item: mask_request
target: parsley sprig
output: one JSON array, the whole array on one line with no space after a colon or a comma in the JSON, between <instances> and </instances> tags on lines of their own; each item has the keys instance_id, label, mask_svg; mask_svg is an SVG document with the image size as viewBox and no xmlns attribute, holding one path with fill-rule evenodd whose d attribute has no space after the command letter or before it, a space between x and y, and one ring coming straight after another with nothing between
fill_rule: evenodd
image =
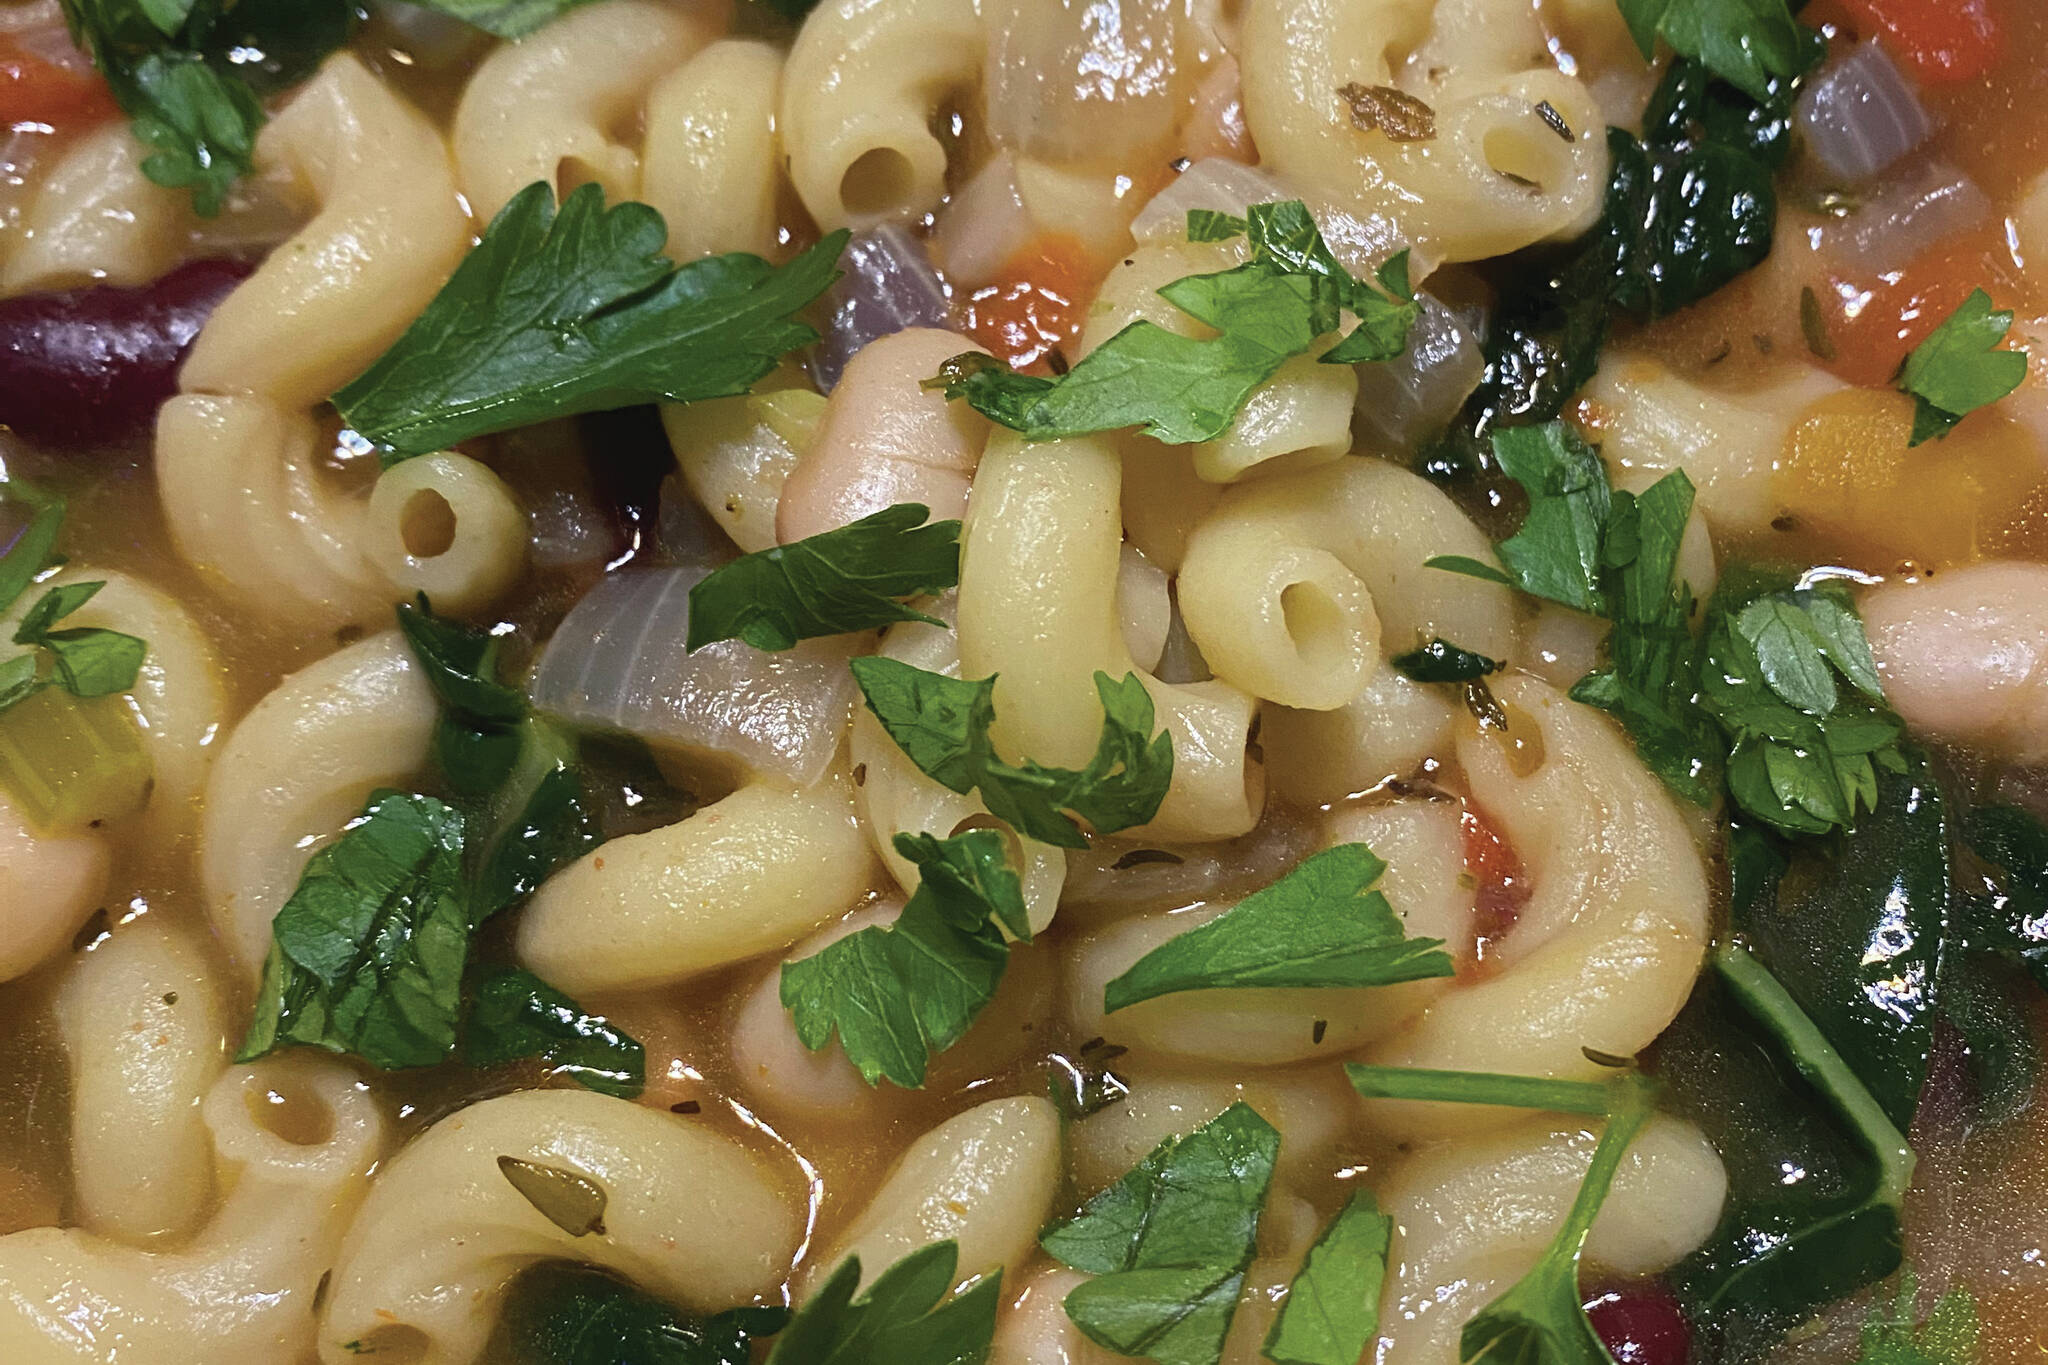
<instances>
[{"instance_id":1,"label":"parsley sprig","mask_svg":"<svg viewBox=\"0 0 2048 1365\"><path fill-rule=\"evenodd\" d=\"M1654 57L1659 36L1683 57L1701 62L1716 75L1761 101L1772 95L1772 81L1797 76L1812 60L1811 41L1796 21L1787 0L1617 0L1622 14L1645 59Z\"/></svg>"},{"instance_id":2,"label":"parsley sprig","mask_svg":"<svg viewBox=\"0 0 2048 1365\"><path fill-rule=\"evenodd\" d=\"M644 1051L637 1042L527 972L487 972L464 1001L473 935L487 920L533 892L550 873L597 843L575 770L575 740L531 714L524 693L501 676L501 638L436 617L423 603L399 608L398 620L442 709L433 741L434 758L453 800L381 790L336 841L309 859L297 888L277 914L254 1013L238 1057L246 1062L282 1046L309 1046L356 1056L384 1070L434 1065L455 1053L459 1039L466 1060L481 1067L536 1056L593 1089L631 1098L644 1085Z\"/></svg>"},{"instance_id":3,"label":"parsley sprig","mask_svg":"<svg viewBox=\"0 0 2048 1365\"><path fill-rule=\"evenodd\" d=\"M1917 401L1910 442L1912 446L1943 439L1970 413L1999 401L2019 387L2028 373L2028 352L2002 348L2016 315L2010 310L1995 310L1990 294L1979 288L1907 357L1899 376L1899 387Z\"/></svg>"},{"instance_id":4,"label":"parsley sprig","mask_svg":"<svg viewBox=\"0 0 2048 1365\"><path fill-rule=\"evenodd\" d=\"M141 142L154 150L143 164L143 173L161 186L189 190L200 215L216 216L235 181L250 171L257 136L266 120L263 100L303 80L348 40L362 9L350 0L60 0L73 40L92 57ZM519 37L588 0L416 0L422 5L502 37Z\"/></svg>"},{"instance_id":5,"label":"parsley sprig","mask_svg":"<svg viewBox=\"0 0 2048 1365\"><path fill-rule=\"evenodd\" d=\"M1190 240L1213 242L1246 235L1252 259L1230 271L1181 278L1158 291L1177 308L1215 331L1213 338L1190 338L1143 320L1126 327L1056 380L1018 374L984 353L952 358L927 385L1036 441L1134 427L1167 444L1211 441L1222 434L1250 398L1289 359L1309 352L1320 338L1338 330L1347 311L1359 320L1353 331L1320 357L1330 364L1392 360L1406 349L1408 331L1419 311L1410 283L1407 252L1392 257L1376 274L1378 289L1355 279L1329 250L1307 209L1299 200L1252 206L1244 219L1201 210L1189 214Z\"/></svg>"},{"instance_id":6,"label":"parsley sprig","mask_svg":"<svg viewBox=\"0 0 2048 1365\"><path fill-rule=\"evenodd\" d=\"M1255 1111L1240 1101L1185 1137L1168 1138L1121 1179L1092 1198L1077 1216L1044 1232L1040 1245L1060 1262L1095 1277L1071 1290L1064 1303L1069 1317L1088 1338L1122 1355L1147 1358L1163 1365L1217 1365L1256 1247L1257 1230L1279 1152L1280 1134Z\"/></svg>"},{"instance_id":7,"label":"parsley sprig","mask_svg":"<svg viewBox=\"0 0 2048 1365\"><path fill-rule=\"evenodd\" d=\"M958 584L960 521L928 523L929 509L919 504L898 504L839 528L742 557L709 573L690 590L689 650L734 637L765 651L787 650L803 639L867 630L903 621L946 624L905 605L900 599L936 593Z\"/></svg>"},{"instance_id":8,"label":"parsley sprig","mask_svg":"<svg viewBox=\"0 0 2048 1365\"><path fill-rule=\"evenodd\" d=\"M1402 921L1375 885L1387 867L1365 844L1346 844L1313 854L1280 880L1252 894L1218 918L1162 944L1106 985L1104 1007L1108 1014L1152 998L1185 991L1227 988L1356 988L1451 976L1455 968L1440 939L1407 938Z\"/></svg>"},{"instance_id":9,"label":"parsley sprig","mask_svg":"<svg viewBox=\"0 0 2048 1365\"><path fill-rule=\"evenodd\" d=\"M135 687L147 647L143 639L97 626L58 628L58 623L88 604L105 586L104 579L64 584L50 588L27 609L11 641L28 649L0 662L0 714L44 688L55 686L79 698L95 698L126 692ZM8 499L30 508L30 521L0 559L0 614L12 608L52 562L67 510L63 498L17 480L3 485Z\"/></svg>"},{"instance_id":10,"label":"parsley sprig","mask_svg":"<svg viewBox=\"0 0 2048 1365\"><path fill-rule=\"evenodd\" d=\"M849 1257L808 1297L777 1338L765 1365L975 1365L987 1358L1001 1301L1001 1271L995 1271L954 1295L959 1250L953 1241L928 1244L895 1263L875 1279L864 1294L855 1297L863 1274L857 1257Z\"/></svg>"},{"instance_id":11,"label":"parsley sprig","mask_svg":"<svg viewBox=\"0 0 2048 1365\"><path fill-rule=\"evenodd\" d=\"M818 333L797 317L836 279L847 232L834 232L781 267L744 253L705 257L678 268L661 254L668 228L656 209L631 201L607 208L600 186L579 186L556 211L552 188L539 181L514 196L422 315L369 370L334 395L334 403L355 432L378 449L386 466L486 434L557 418L659 401L680 403L744 394L790 351L814 342Z\"/></svg>"},{"instance_id":12,"label":"parsley sprig","mask_svg":"<svg viewBox=\"0 0 2048 1365\"><path fill-rule=\"evenodd\" d=\"M990 812L1024 836L1061 847L1086 848L1086 838L1073 817L1086 820L1098 834L1140 826L1157 814L1174 772L1171 735L1153 733L1154 707L1149 694L1134 674L1116 682L1098 672L1095 685L1106 713L1097 752L1084 770L1054 768L1026 760L1013 765L998 757L990 732L995 719L995 677L973 681L952 678L885 657L855 658L850 665L868 706L897 745L929 777L957 793L979 792Z\"/></svg>"},{"instance_id":13,"label":"parsley sprig","mask_svg":"<svg viewBox=\"0 0 2048 1365\"><path fill-rule=\"evenodd\" d=\"M884 1077L904 1089L923 1086L931 1056L955 1044L995 995L1007 965L1009 950L1004 931L1026 943L1032 938L1019 878L1007 864L1003 837L993 830L971 830L942 841L928 833L896 836L895 850L920 869L920 885L892 926L869 926L781 969L780 997L807 1049L821 1050L837 1032L843 1050L871 1086Z\"/></svg>"},{"instance_id":14,"label":"parsley sprig","mask_svg":"<svg viewBox=\"0 0 2048 1365\"><path fill-rule=\"evenodd\" d=\"M1810 586L1766 575L1729 573L1695 634L1696 599L1676 567L1695 492L1682 470L1667 475L1639 496L1611 488L1600 454L1562 423L1504 429L1493 436L1496 460L1528 493L1529 510L1521 529L1497 546L1506 573L1472 559L1439 556L1430 566L1496 582L1612 621L1606 663L1572 688L1573 699L1608 710L1625 724L1645 762L1676 792L1699 805L1711 804L1725 788L1737 807L1783 833L1813 835L1846 826L1876 802L1878 772L1904 770L1897 746L1903 728L1887 708L1863 627L1846 593L1826 582Z\"/></svg>"}]
</instances>

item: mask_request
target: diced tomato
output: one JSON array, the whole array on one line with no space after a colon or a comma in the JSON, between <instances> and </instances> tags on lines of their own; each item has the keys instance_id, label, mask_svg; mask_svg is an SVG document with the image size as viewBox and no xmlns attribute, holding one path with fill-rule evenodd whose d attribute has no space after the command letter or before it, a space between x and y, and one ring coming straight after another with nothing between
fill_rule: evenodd
<instances>
[{"instance_id":1,"label":"diced tomato","mask_svg":"<svg viewBox=\"0 0 2048 1365\"><path fill-rule=\"evenodd\" d=\"M998 281L972 293L967 306L967 330L980 344L1015 368L1045 370L1052 353L1065 349L1078 335L1099 274L1094 260L1082 243L1065 235L1047 234L1034 239L1004 266Z\"/></svg>"},{"instance_id":2,"label":"diced tomato","mask_svg":"<svg viewBox=\"0 0 2048 1365\"><path fill-rule=\"evenodd\" d=\"M1927 84L1961 83L1982 78L1994 68L2002 52L2001 31L1993 0L1837 0L1837 6L1861 27L1876 34L1892 54L1910 67L1916 78Z\"/></svg>"},{"instance_id":3,"label":"diced tomato","mask_svg":"<svg viewBox=\"0 0 2048 1365\"><path fill-rule=\"evenodd\" d=\"M1475 888L1475 935L1478 941L1480 958L1484 960L1488 946L1513 928L1531 895L1526 872L1518 855L1504 837L1475 809L1468 805L1461 816L1465 868Z\"/></svg>"},{"instance_id":4,"label":"diced tomato","mask_svg":"<svg viewBox=\"0 0 2048 1365\"><path fill-rule=\"evenodd\" d=\"M69 129L99 123L119 113L105 82L81 55L75 62L58 62L29 49L11 35L0 34L0 125L39 124L58 129Z\"/></svg>"},{"instance_id":5,"label":"diced tomato","mask_svg":"<svg viewBox=\"0 0 2048 1365\"><path fill-rule=\"evenodd\" d=\"M1815 290L1826 344L1833 348L1833 358L1823 360L1826 368L1853 385L1872 387L1890 384L1907 356L1979 287L1989 290L2001 307L2013 306L2024 289L2001 231L1989 227L1945 241L1916 258L1903 270L1862 278L1836 273Z\"/></svg>"}]
</instances>

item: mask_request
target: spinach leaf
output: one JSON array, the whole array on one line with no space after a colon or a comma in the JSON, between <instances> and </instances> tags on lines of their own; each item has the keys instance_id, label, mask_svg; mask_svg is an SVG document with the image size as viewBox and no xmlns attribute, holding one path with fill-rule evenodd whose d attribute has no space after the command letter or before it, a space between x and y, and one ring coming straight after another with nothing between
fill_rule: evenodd
<instances>
[{"instance_id":1,"label":"spinach leaf","mask_svg":"<svg viewBox=\"0 0 2048 1365\"><path fill-rule=\"evenodd\" d=\"M693 1319L603 1271L586 1266L560 1263L544 1265L522 1275L507 1298L505 1310L484 1357L508 1365L751 1365L750 1343L778 1332L789 1317L786 1309L763 1307L734 1308L704 1320Z\"/></svg>"},{"instance_id":2,"label":"spinach leaf","mask_svg":"<svg viewBox=\"0 0 2048 1365\"><path fill-rule=\"evenodd\" d=\"M454 1047L471 923L462 887L463 823L457 811L430 797L380 791L337 841L311 856L297 889L276 916L255 1015L235 1060L248 1062L286 1044L306 1045L359 1056L384 1069L430 1065L445 1058Z\"/></svg>"},{"instance_id":3,"label":"spinach leaf","mask_svg":"<svg viewBox=\"0 0 2048 1365\"><path fill-rule=\"evenodd\" d=\"M780 1000L792 1013L799 1038L812 1052L823 1048L837 1031L843 1050L871 1086L884 1076L905 1089L923 1086L930 1057L958 1040L995 995L1009 958L1004 928L1027 943L1031 935L1018 876L1007 864L1002 836L994 830L971 830L942 841L928 834L898 834L895 849L920 868L920 885L891 927L869 926L781 969Z\"/></svg>"},{"instance_id":4,"label":"spinach leaf","mask_svg":"<svg viewBox=\"0 0 2048 1365\"><path fill-rule=\"evenodd\" d=\"M1763 1356L1785 1330L1830 1303L1897 1270L1901 1257L1901 1213L1915 1155L1879 1103L1783 985L1742 947L1730 944L1715 951L1714 968L1678 1021L1657 1043L1652 1061L1674 1111L1700 1125L1723 1159L1731 1184L1722 1222L1706 1244L1671 1271L1673 1285L1711 1355L1736 1361Z\"/></svg>"},{"instance_id":5,"label":"spinach leaf","mask_svg":"<svg viewBox=\"0 0 2048 1365\"><path fill-rule=\"evenodd\" d=\"M1364 987L1454 975L1455 968L1440 939L1408 939L1402 922L1381 892L1371 889L1387 867L1365 844L1348 844L1315 853L1279 881L1249 895L1220 917L1162 944L1106 985L1104 1009L1109 1014L1149 999L1179 992L1225 988Z\"/></svg>"},{"instance_id":6,"label":"spinach leaf","mask_svg":"<svg viewBox=\"0 0 2048 1365\"><path fill-rule=\"evenodd\" d=\"M1163 1365L1217 1365L1255 1247L1257 1229L1279 1151L1279 1133L1241 1101L1186 1136L1167 1139L1117 1182L1093 1197L1077 1216L1044 1232L1040 1245L1058 1261L1096 1277L1073 1289L1064 1301L1068 1315L1088 1338L1122 1355L1146 1357Z\"/></svg>"},{"instance_id":7,"label":"spinach leaf","mask_svg":"<svg viewBox=\"0 0 2048 1365\"><path fill-rule=\"evenodd\" d=\"M765 651L787 650L803 639L867 630L906 620L944 626L945 622L907 607L899 599L940 592L958 584L960 521L928 523L929 509L919 504L898 504L834 530L744 556L705 575L689 591L689 651L732 637Z\"/></svg>"},{"instance_id":8,"label":"spinach leaf","mask_svg":"<svg viewBox=\"0 0 2048 1365\"><path fill-rule=\"evenodd\" d=\"M425 8L445 14L502 38L519 38L591 0L412 0Z\"/></svg>"},{"instance_id":9,"label":"spinach leaf","mask_svg":"<svg viewBox=\"0 0 2048 1365\"><path fill-rule=\"evenodd\" d=\"M335 405L356 432L379 448L387 465L487 434L556 418L659 401L681 403L745 393L788 352L816 341L816 332L796 317L836 279L846 232L834 232L784 266L740 253L702 258L678 268L661 255L668 230L658 211L631 201L607 209L602 188L588 183L570 194L557 215L552 189L537 181L508 202L424 313L372 367L333 396Z\"/></svg>"},{"instance_id":10,"label":"spinach leaf","mask_svg":"<svg viewBox=\"0 0 2048 1365\"><path fill-rule=\"evenodd\" d=\"M1800 75L1773 77L1761 99L1724 82L1699 61L1681 57L1669 69L1646 110L1642 140L1618 128L1608 132L1612 168L1600 222L1567 252L1535 251L1509 261L1502 275L1500 299L1485 349L1487 370L1458 420L1420 456L1421 471L1440 482L1491 475L1496 471L1491 438L1498 429L1555 420L1595 373L1614 316L1651 320L1695 303L1759 263L1770 251L1778 210L1772 174L1787 156ZM1801 71L1820 54L1819 36L1801 29L1807 52Z\"/></svg>"},{"instance_id":11,"label":"spinach leaf","mask_svg":"<svg viewBox=\"0 0 2048 1365\"><path fill-rule=\"evenodd\" d=\"M1277 1365L1356 1365L1378 1336L1380 1298L1393 1221L1381 1213L1369 1191L1353 1195L1310 1248L1263 1345L1262 1354Z\"/></svg>"},{"instance_id":12,"label":"spinach leaf","mask_svg":"<svg viewBox=\"0 0 2048 1365\"><path fill-rule=\"evenodd\" d=\"M1909 751L1905 773L1881 779L1876 805L1853 829L1793 852L1783 875L1733 907L1733 925L1876 1100L1895 1127L1909 1125L1926 1075L1937 1010L1937 982L1955 882L1950 845L1953 834L1946 801L1924 756Z\"/></svg>"},{"instance_id":13,"label":"spinach leaf","mask_svg":"<svg viewBox=\"0 0 2048 1365\"><path fill-rule=\"evenodd\" d=\"M944 1240L914 1251L881 1274L857 1300L862 1271L857 1257L849 1257L805 1301L778 1338L764 1365L980 1365L990 1349L1001 1299L1001 1271L996 1271L949 1299L957 1268L957 1244Z\"/></svg>"},{"instance_id":14,"label":"spinach leaf","mask_svg":"<svg viewBox=\"0 0 2048 1365\"><path fill-rule=\"evenodd\" d=\"M929 778L960 794L979 791L990 812L1024 836L1061 847L1086 848L1086 837L1070 815L1087 821L1097 833L1111 833L1145 823L1156 814L1170 784L1173 767L1171 735L1153 734L1154 706L1135 674L1117 682L1098 672L1095 685L1104 707L1104 722L1097 752L1085 770L1054 768L1026 760L1015 766L998 758L989 732L994 722L994 677L973 681L952 678L880 656L854 658L850 666L870 710L901 749Z\"/></svg>"},{"instance_id":15,"label":"spinach leaf","mask_svg":"<svg viewBox=\"0 0 2048 1365\"><path fill-rule=\"evenodd\" d=\"M487 973L475 987L463 1035L464 1061L472 1067L487 1068L537 1056L552 1065L556 1073L570 1076L588 1088L627 1099L637 1098L645 1086L645 1054L642 1045L601 1018L587 1014L575 1002L528 971L500 967Z\"/></svg>"},{"instance_id":16,"label":"spinach leaf","mask_svg":"<svg viewBox=\"0 0 2048 1365\"><path fill-rule=\"evenodd\" d=\"M1474 681L1504 668L1503 663L1440 638L1435 638L1413 650L1392 657L1390 663L1413 681L1428 683L1454 683Z\"/></svg>"}]
</instances>

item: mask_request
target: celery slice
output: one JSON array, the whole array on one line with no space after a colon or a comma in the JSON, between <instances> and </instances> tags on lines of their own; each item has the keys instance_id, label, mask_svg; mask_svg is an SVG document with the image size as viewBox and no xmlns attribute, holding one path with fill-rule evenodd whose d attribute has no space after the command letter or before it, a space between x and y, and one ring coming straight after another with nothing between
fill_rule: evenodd
<instances>
[{"instance_id":1,"label":"celery slice","mask_svg":"<svg viewBox=\"0 0 2048 1365\"><path fill-rule=\"evenodd\" d=\"M143 734L130 713L126 697L80 699L54 687L45 687L0 715L0 784L33 826L45 833L74 832L125 816L142 807L153 784L153 764Z\"/></svg>"}]
</instances>

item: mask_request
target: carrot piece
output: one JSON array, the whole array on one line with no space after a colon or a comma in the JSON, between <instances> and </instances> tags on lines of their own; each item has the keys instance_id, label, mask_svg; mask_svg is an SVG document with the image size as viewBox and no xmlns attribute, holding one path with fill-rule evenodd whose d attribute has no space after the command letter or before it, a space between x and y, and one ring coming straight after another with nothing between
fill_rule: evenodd
<instances>
[{"instance_id":1,"label":"carrot piece","mask_svg":"<svg viewBox=\"0 0 2048 1365\"><path fill-rule=\"evenodd\" d=\"M1083 243L1059 233L1036 236L1007 263L996 282L972 293L967 306L967 332L986 349L1017 369L1042 368L1055 351L1066 350L1079 333L1100 272Z\"/></svg>"},{"instance_id":2,"label":"carrot piece","mask_svg":"<svg viewBox=\"0 0 2048 1365\"><path fill-rule=\"evenodd\" d=\"M1992 0L1840 0L1840 7L1875 33L1890 51L1927 84L1959 83L1979 79L1991 72L2002 54L2001 29Z\"/></svg>"},{"instance_id":3,"label":"carrot piece","mask_svg":"<svg viewBox=\"0 0 2048 1365\"><path fill-rule=\"evenodd\" d=\"M36 124L62 130L90 126L116 116L119 111L105 82L81 55L76 63L53 61L27 49L12 37L0 33L0 125Z\"/></svg>"}]
</instances>

